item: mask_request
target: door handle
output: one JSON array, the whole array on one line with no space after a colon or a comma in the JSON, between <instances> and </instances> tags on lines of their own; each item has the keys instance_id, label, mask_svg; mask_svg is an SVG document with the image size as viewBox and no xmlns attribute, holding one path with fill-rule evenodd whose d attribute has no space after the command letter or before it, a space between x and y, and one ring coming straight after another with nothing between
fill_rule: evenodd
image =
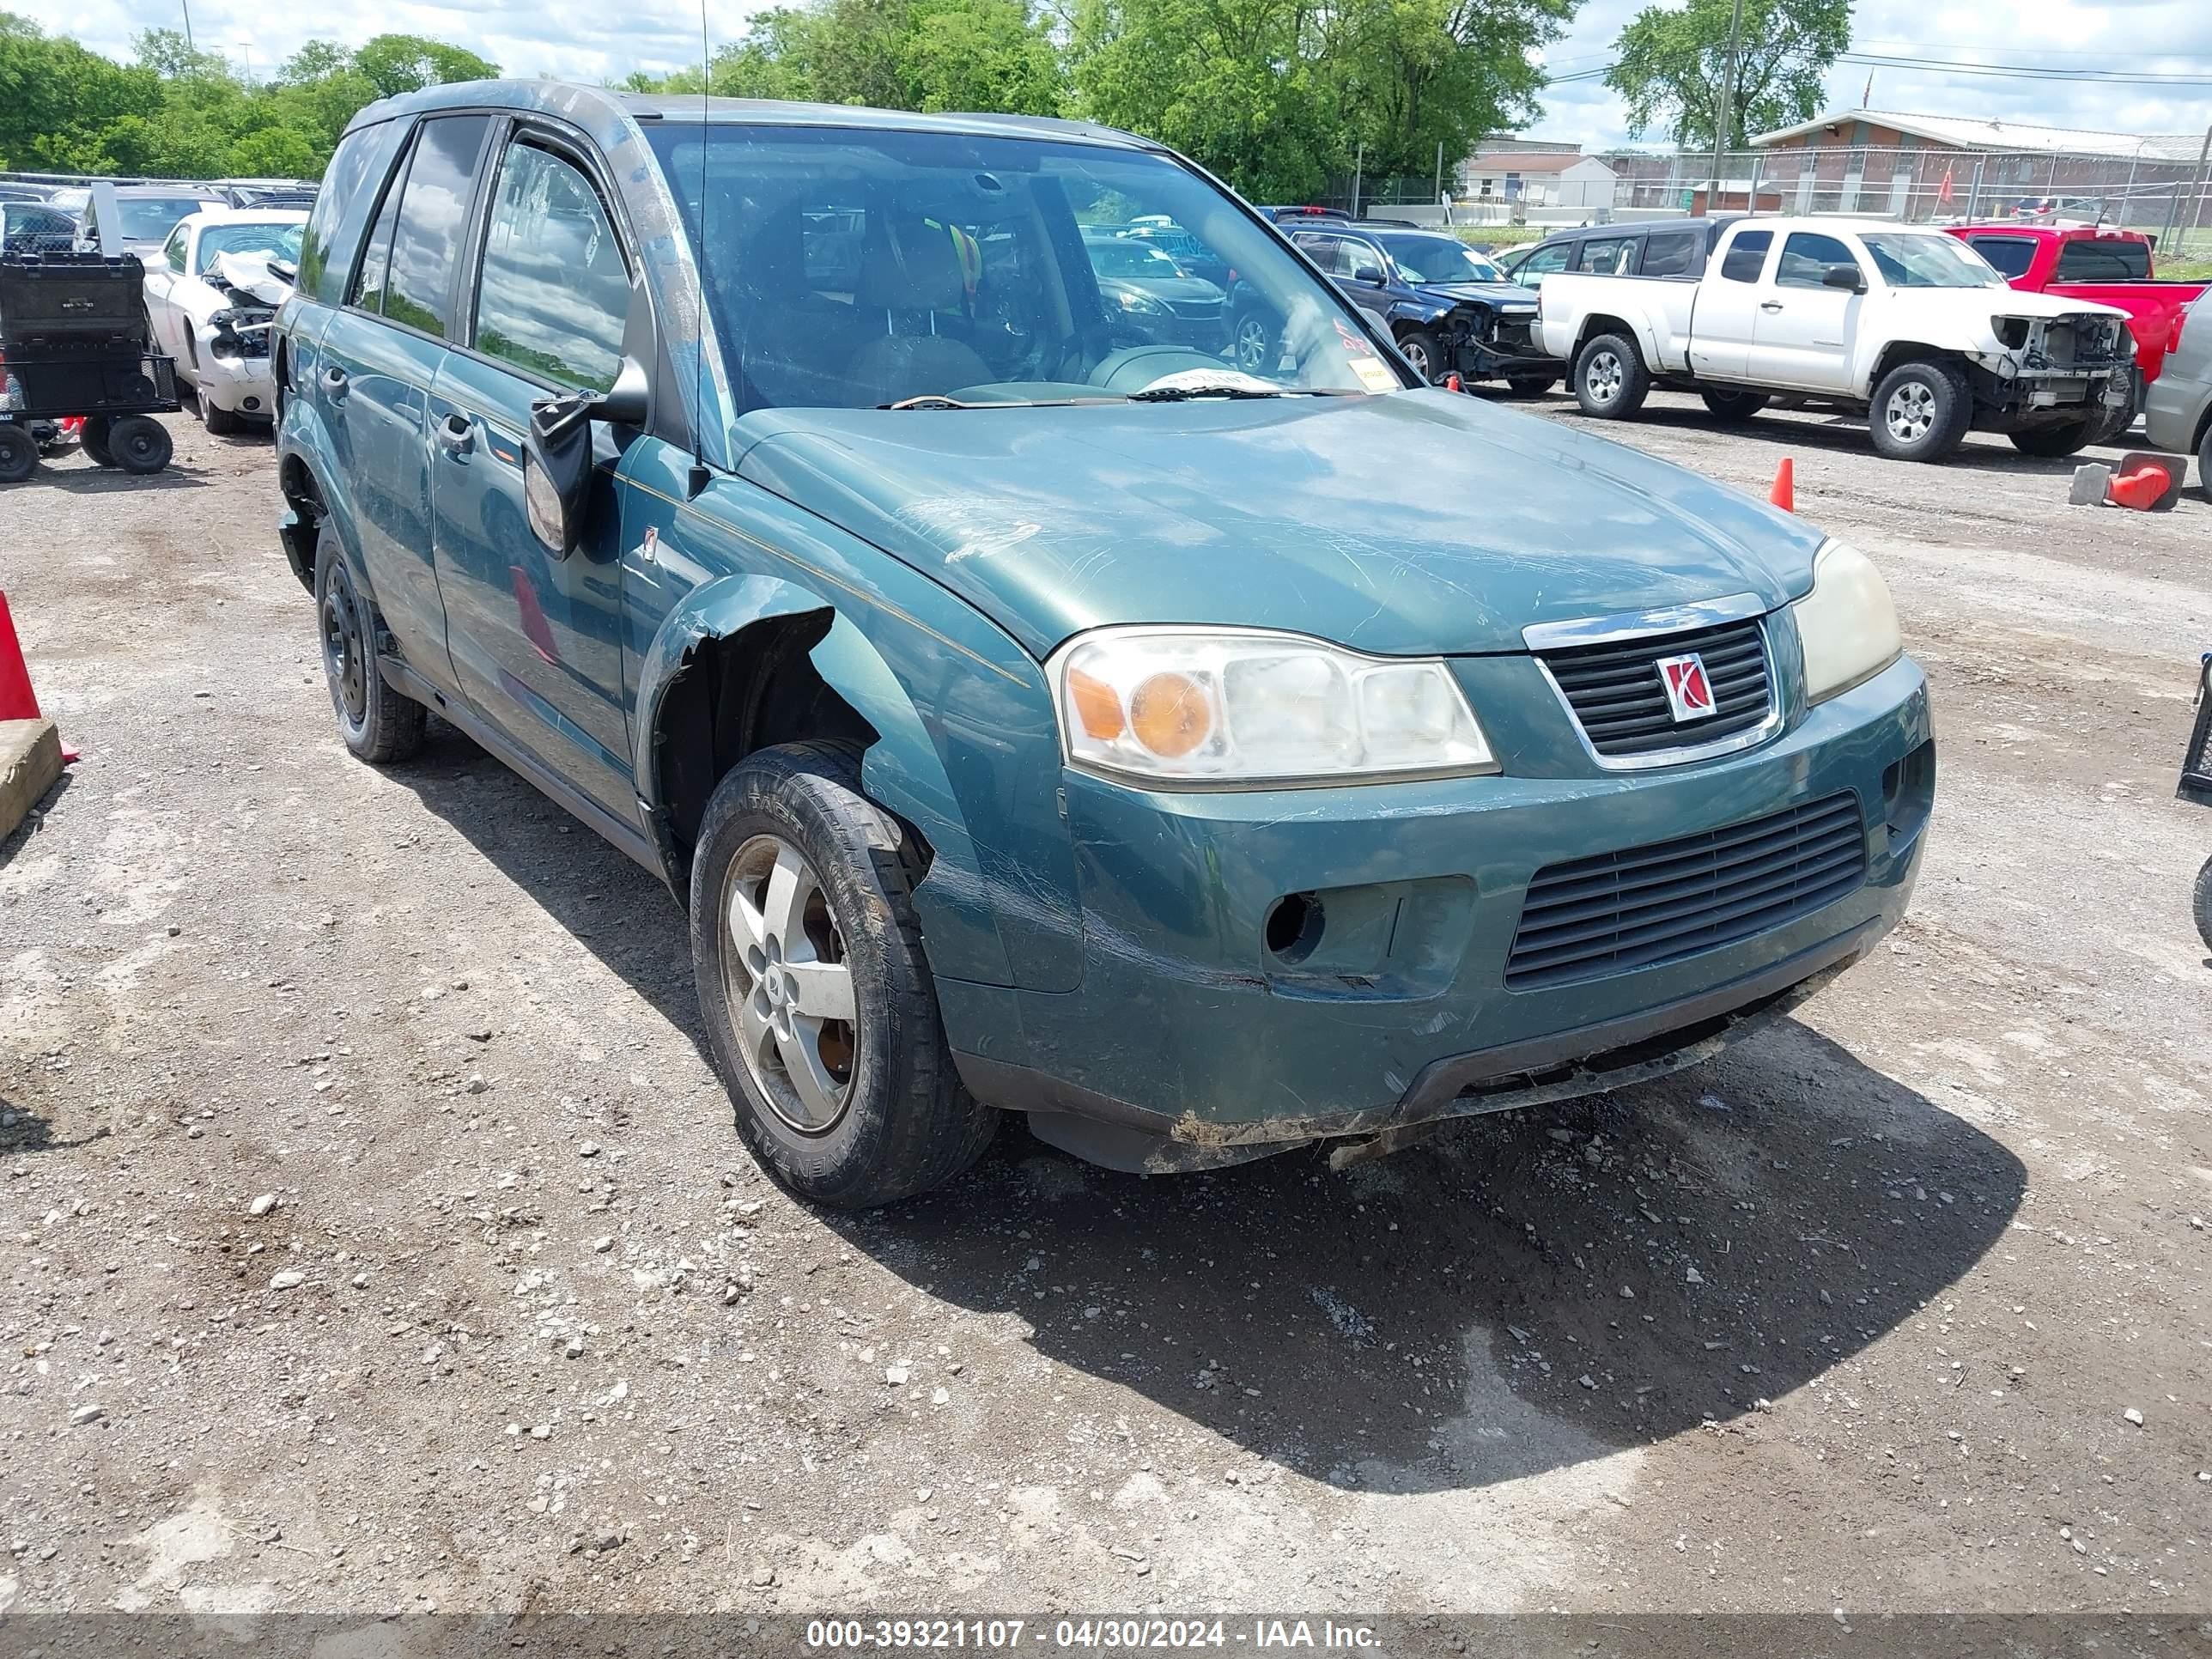
<instances>
[{"instance_id":1,"label":"door handle","mask_svg":"<svg viewBox=\"0 0 2212 1659\"><path fill-rule=\"evenodd\" d=\"M347 394L349 379L343 368L332 366L325 369L321 377L322 386L327 397L333 402L342 401Z\"/></svg>"},{"instance_id":2,"label":"door handle","mask_svg":"<svg viewBox=\"0 0 2212 1659\"><path fill-rule=\"evenodd\" d=\"M1784 303L1778 301L1771 301L1761 303L1760 308L1764 311L1771 313L1778 313L1784 309Z\"/></svg>"},{"instance_id":3,"label":"door handle","mask_svg":"<svg viewBox=\"0 0 2212 1659\"><path fill-rule=\"evenodd\" d=\"M452 454L457 457L467 455L473 447L474 431L472 424L467 418L457 413L449 413L441 422L437 429L439 442Z\"/></svg>"}]
</instances>

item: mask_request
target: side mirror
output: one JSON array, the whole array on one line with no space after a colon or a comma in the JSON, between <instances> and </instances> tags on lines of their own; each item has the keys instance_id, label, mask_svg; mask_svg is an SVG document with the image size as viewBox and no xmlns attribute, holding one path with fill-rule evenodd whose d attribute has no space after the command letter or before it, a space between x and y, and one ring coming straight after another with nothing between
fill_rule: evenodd
<instances>
[{"instance_id":1,"label":"side mirror","mask_svg":"<svg viewBox=\"0 0 2212 1659\"><path fill-rule=\"evenodd\" d=\"M1821 286L1857 293L1865 293L1866 283L1863 272L1854 264L1831 264L1824 270Z\"/></svg>"},{"instance_id":2,"label":"side mirror","mask_svg":"<svg viewBox=\"0 0 2212 1659\"><path fill-rule=\"evenodd\" d=\"M1370 286L1382 286L1386 281L1381 266L1370 264L1364 264L1354 267L1353 280Z\"/></svg>"},{"instance_id":3,"label":"side mirror","mask_svg":"<svg viewBox=\"0 0 2212 1659\"><path fill-rule=\"evenodd\" d=\"M524 441L525 511L532 532L555 558L565 559L582 539L595 461L592 423L637 427L651 419L651 381L644 362L653 355L651 309L641 279L634 279L624 329L624 351L612 386L605 392L578 391L533 400Z\"/></svg>"}]
</instances>

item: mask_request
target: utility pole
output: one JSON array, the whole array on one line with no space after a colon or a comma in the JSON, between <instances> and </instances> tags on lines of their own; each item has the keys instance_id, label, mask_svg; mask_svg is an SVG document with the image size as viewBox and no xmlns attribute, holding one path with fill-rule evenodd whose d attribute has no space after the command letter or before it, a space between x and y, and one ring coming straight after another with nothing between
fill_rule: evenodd
<instances>
[{"instance_id":1,"label":"utility pole","mask_svg":"<svg viewBox=\"0 0 2212 1659\"><path fill-rule=\"evenodd\" d=\"M1726 53L1724 76L1719 91L1715 129L1713 179L1706 205L1708 215L1719 210L1724 153L1731 117L1744 0L1734 0Z\"/></svg>"},{"instance_id":2,"label":"utility pole","mask_svg":"<svg viewBox=\"0 0 2212 1659\"><path fill-rule=\"evenodd\" d=\"M1355 171L1351 206L1351 218L1356 222L1359 219L1360 199L1364 166L1364 140L1359 142L1356 151Z\"/></svg>"},{"instance_id":3,"label":"utility pole","mask_svg":"<svg viewBox=\"0 0 2212 1659\"><path fill-rule=\"evenodd\" d=\"M2200 180L2196 207L2182 238L2182 244L2185 245L2189 238L2189 234L2200 227L2203 218L2208 191L2212 191L2212 166L2208 166L2208 161L2212 161L2212 128L2208 128L2204 143L2201 148L2198 167ZM2176 252L2178 255L2181 250L2178 246Z\"/></svg>"},{"instance_id":4,"label":"utility pole","mask_svg":"<svg viewBox=\"0 0 2212 1659\"><path fill-rule=\"evenodd\" d=\"M187 48L188 57L196 55L193 41L189 7L189 0L180 0Z\"/></svg>"}]
</instances>

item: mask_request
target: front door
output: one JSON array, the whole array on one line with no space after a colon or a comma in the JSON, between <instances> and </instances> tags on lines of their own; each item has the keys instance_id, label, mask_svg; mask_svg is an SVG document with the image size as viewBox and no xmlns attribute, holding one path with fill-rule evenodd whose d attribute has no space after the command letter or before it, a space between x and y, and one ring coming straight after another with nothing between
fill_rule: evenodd
<instances>
[{"instance_id":1,"label":"front door","mask_svg":"<svg viewBox=\"0 0 2212 1659\"><path fill-rule=\"evenodd\" d=\"M180 222L173 231L161 253L145 262L142 285L149 326L157 351L189 366L185 355L188 331L180 331L177 323L178 307L172 290L185 282L190 235L187 227Z\"/></svg>"},{"instance_id":2,"label":"front door","mask_svg":"<svg viewBox=\"0 0 2212 1659\"><path fill-rule=\"evenodd\" d=\"M1699 287L1693 307L1689 363L1694 374L1733 381L1747 379L1760 301L1770 297L1760 283L1773 239L1771 231L1733 230Z\"/></svg>"},{"instance_id":3,"label":"front door","mask_svg":"<svg viewBox=\"0 0 2212 1659\"><path fill-rule=\"evenodd\" d=\"M635 798L623 688L619 507L613 496L614 434L595 425L599 453L580 541L564 558L533 534L525 507L524 440L534 401L567 392L611 389L619 369L630 288L625 253L587 173L546 143L522 134L505 147L493 185L468 348L449 353L429 398L435 552L453 665L470 704L572 786L634 826Z\"/></svg>"},{"instance_id":4,"label":"front door","mask_svg":"<svg viewBox=\"0 0 2212 1659\"><path fill-rule=\"evenodd\" d=\"M1835 236L1795 231L1787 236L1771 283L1762 295L1755 324L1749 378L1761 384L1843 392L1851 390L1854 337L1868 301L1864 294L1825 286L1827 271L1837 267L1861 269L1850 246Z\"/></svg>"}]
</instances>

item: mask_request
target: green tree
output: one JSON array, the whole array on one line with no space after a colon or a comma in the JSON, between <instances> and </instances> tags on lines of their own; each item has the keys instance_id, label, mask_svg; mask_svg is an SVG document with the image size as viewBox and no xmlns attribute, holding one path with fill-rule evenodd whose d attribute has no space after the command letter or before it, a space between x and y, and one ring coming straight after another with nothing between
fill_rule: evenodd
<instances>
[{"instance_id":1,"label":"green tree","mask_svg":"<svg viewBox=\"0 0 2212 1659\"><path fill-rule=\"evenodd\" d=\"M1630 133L1663 131L1679 145L1703 149L1713 146L1726 68L1732 0L1691 0L1679 9L1653 5L1638 13L1622 31L1615 44L1616 62L1606 76L1607 84L1622 95ZM1826 70L1850 44L1850 0L1743 0L1735 92L1730 97L1726 147L1744 149L1749 135L1808 119L1821 107Z\"/></svg>"},{"instance_id":2,"label":"green tree","mask_svg":"<svg viewBox=\"0 0 2212 1659\"><path fill-rule=\"evenodd\" d=\"M353 53L350 67L373 86L378 97L390 97L434 85L470 80L497 78L499 65L464 49L415 34L387 33L373 38Z\"/></svg>"}]
</instances>

